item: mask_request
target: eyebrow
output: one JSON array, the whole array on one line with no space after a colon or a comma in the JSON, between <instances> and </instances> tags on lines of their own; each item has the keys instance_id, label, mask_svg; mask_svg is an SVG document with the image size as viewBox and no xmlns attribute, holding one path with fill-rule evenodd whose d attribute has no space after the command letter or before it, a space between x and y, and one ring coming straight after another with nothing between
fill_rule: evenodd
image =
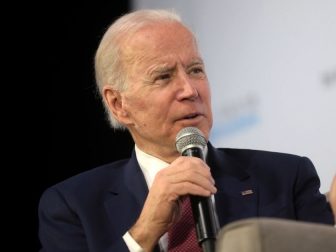
<instances>
[{"instance_id":1,"label":"eyebrow","mask_svg":"<svg viewBox=\"0 0 336 252\"><path fill-rule=\"evenodd\" d=\"M188 67L199 64L204 65L204 63L202 59L200 58L197 58L193 59L189 65L186 67Z\"/></svg>"},{"instance_id":2,"label":"eyebrow","mask_svg":"<svg viewBox=\"0 0 336 252\"><path fill-rule=\"evenodd\" d=\"M169 66L166 64L159 66L157 66L154 70L150 71L149 75L152 76L156 74L160 74L169 72L173 72L176 68L176 62L173 66ZM184 66L186 69L191 67L195 65L204 65L204 63L202 59L200 58L196 58L192 60L188 65Z\"/></svg>"},{"instance_id":3,"label":"eyebrow","mask_svg":"<svg viewBox=\"0 0 336 252\"><path fill-rule=\"evenodd\" d=\"M188 65L187 65L186 69L189 69L194 66L204 66L204 64L202 60L196 60L192 62Z\"/></svg>"},{"instance_id":4,"label":"eyebrow","mask_svg":"<svg viewBox=\"0 0 336 252\"><path fill-rule=\"evenodd\" d=\"M173 72L176 68L176 64L173 65L175 66L169 66L165 64L166 65L159 66L154 69L152 70L154 71L150 71L150 76L157 75L155 74L160 74L169 72Z\"/></svg>"}]
</instances>

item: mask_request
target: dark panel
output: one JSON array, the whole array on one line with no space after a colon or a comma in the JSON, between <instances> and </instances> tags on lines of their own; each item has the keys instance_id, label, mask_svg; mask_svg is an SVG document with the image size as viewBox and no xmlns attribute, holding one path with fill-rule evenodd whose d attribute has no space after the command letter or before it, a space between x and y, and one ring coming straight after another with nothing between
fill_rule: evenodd
<instances>
[{"instance_id":1,"label":"dark panel","mask_svg":"<svg viewBox=\"0 0 336 252\"><path fill-rule=\"evenodd\" d=\"M44 49L46 58L45 62L48 67L48 77L45 83L41 83L45 88L44 92L48 98L48 112L46 116L50 122L46 125L48 137L47 145L48 161L47 166L39 168L39 179L35 191L34 205L35 223L37 223L37 206L40 195L48 187L64 179L81 172L95 167L102 164L130 156L130 152L133 147L133 142L128 132L115 131L111 129L106 119L101 102L96 93L93 66L94 54L100 39L105 30L115 18L129 10L129 1L103 1L87 3L80 3L79 5L63 4L59 2L51 3L45 6L45 19L41 20L41 32L47 41L40 41ZM35 246L32 251L38 251L39 243L36 239ZM37 233L37 225L34 223L34 232Z\"/></svg>"}]
</instances>

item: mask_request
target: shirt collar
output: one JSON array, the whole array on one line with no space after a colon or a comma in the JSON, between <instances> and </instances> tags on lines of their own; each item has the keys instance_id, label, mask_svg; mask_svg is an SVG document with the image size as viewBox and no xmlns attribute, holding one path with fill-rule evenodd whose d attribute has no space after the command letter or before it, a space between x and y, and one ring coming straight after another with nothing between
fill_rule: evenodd
<instances>
[{"instance_id":1,"label":"shirt collar","mask_svg":"<svg viewBox=\"0 0 336 252\"><path fill-rule=\"evenodd\" d=\"M144 176L149 189L150 188L157 173L164 168L166 168L169 164L153 156L146 153L141 150L135 144L135 151L138 163L144 175Z\"/></svg>"},{"instance_id":2,"label":"shirt collar","mask_svg":"<svg viewBox=\"0 0 336 252\"><path fill-rule=\"evenodd\" d=\"M166 168L170 164L158 158L153 156L146 153L140 149L135 144L135 151L137 160L142 171L144 175L144 176L149 189L150 188L157 173L164 168ZM204 152L205 158L207 155L208 149L205 145Z\"/></svg>"}]
</instances>

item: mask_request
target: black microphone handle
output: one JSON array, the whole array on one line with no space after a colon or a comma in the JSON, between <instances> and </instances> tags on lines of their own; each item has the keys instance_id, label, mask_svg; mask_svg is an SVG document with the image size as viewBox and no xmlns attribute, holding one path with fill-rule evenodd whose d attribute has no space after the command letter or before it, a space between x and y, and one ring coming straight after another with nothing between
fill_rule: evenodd
<instances>
[{"instance_id":1,"label":"black microphone handle","mask_svg":"<svg viewBox=\"0 0 336 252\"><path fill-rule=\"evenodd\" d=\"M216 236L218 231L218 227L215 207L210 197L195 196L191 195L190 197L193 215L196 227L196 231L198 242L202 247L204 252L215 252L215 246ZM185 150L182 154L184 156L191 156L200 158L205 162L204 154L201 148L196 147L192 147Z\"/></svg>"}]
</instances>

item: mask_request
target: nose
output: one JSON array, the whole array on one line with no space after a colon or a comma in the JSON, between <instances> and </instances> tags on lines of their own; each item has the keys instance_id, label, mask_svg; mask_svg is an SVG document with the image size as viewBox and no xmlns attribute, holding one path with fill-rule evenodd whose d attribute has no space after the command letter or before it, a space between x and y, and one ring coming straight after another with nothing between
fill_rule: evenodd
<instances>
[{"instance_id":1,"label":"nose","mask_svg":"<svg viewBox=\"0 0 336 252\"><path fill-rule=\"evenodd\" d=\"M178 84L179 86L177 97L178 100L195 100L199 95L194 82L193 84L193 80L189 77L187 73L184 73L180 75L180 80Z\"/></svg>"}]
</instances>

